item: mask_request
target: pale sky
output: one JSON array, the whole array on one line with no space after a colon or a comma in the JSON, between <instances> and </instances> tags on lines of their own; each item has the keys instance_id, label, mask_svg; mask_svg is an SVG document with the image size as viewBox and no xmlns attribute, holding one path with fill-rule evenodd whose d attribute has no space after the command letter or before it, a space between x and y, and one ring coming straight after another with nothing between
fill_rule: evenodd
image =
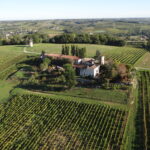
<instances>
[{"instance_id":1,"label":"pale sky","mask_svg":"<svg viewBox=\"0 0 150 150\"><path fill-rule=\"evenodd\" d=\"M130 18L137 17L150 17L150 0L0 0L0 20L13 20L42 19L61 19L82 18L125 18L132 17Z\"/></svg>"}]
</instances>

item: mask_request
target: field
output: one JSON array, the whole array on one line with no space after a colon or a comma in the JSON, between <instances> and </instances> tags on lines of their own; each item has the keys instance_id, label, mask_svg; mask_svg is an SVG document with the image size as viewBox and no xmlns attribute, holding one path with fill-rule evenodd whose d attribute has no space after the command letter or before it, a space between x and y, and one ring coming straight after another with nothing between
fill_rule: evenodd
<instances>
[{"instance_id":1,"label":"field","mask_svg":"<svg viewBox=\"0 0 150 150\"><path fill-rule=\"evenodd\" d=\"M123 63L132 64L132 65L136 63L147 51L143 49L128 47L123 47L109 46L101 45L83 44L76 44L80 47L86 47L87 49L87 57L91 57L95 56L96 52L96 50L100 50L101 54L107 56L105 57L112 58L114 60L115 60L119 61ZM27 51L38 52L40 53L43 50L48 53L61 53L62 44L37 44L32 48L27 48Z\"/></svg>"},{"instance_id":2,"label":"field","mask_svg":"<svg viewBox=\"0 0 150 150\"><path fill-rule=\"evenodd\" d=\"M137 112L136 121L136 135L135 144L134 148L137 150L146 149L144 150L149 150L150 148L150 72L146 71L141 71L139 75L140 75L139 85L138 98Z\"/></svg>"},{"instance_id":3,"label":"field","mask_svg":"<svg viewBox=\"0 0 150 150\"><path fill-rule=\"evenodd\" d=\"M14 87L16 84L12 82L8 81L1 81L0 79L0 103L2 103L6 101L9 97L10 96L10 92Z\"/></svg>"},{"instance_id":4,"label":"field","mask_svg":"<svg viewBox=\"0 0 150 150\"><path fill-rule=\"evenodd\" d=\"M10 61L16 57L22 54L23 50L23 47L19 46L0 46L0 66L5 64L6 62Z\"/></svg>"},{"instance_id":5,"label":"field","mask_svg":"<svg viewBox=\"0 0 150 150\"><path fill-rule=\"evenodd\" d=\"M134 90L138 90L137 97L133 93L126 90L107 90L95 88L82 88L76 87L71 90L67 90L62 92L50 91L43 90L41 84L37 90L32 89L28 90L21 89L21 86L16 86L18 81L15 77L20 78L24 77L22 70L17 70L16 64L26 56L23 50L24 47L14 46L1 46L0 51L0 76L0 150L13 150L11 149L25 150L31 149L38 150L45 150L52 149L63 150L67 149L78 150L141 150L150 149L150 119L150 72L144 71L139 73L139 85L136 86ZM139 67L144 67L141 62L149 63L149 54L146 50L129 47L120 47L84 44L77 44L81 47L87 47L87 57L91 57L95 55L96 50L100 50L103 55L125 63L134 64ZM32 52L39 53L43 50L49 53L60 53L62 44L35 44L34 48L26 48L27 51ZM6 78L14 71L12 78ZM9 97L10 101L6 101Z\"/></svg>"},{"instance_id":6,"label":"field","mask_svg":"<svg viewBox=\"0 0 150 150\"><path fill-rule=\"evenodd\" d=\"M41 33L52 34L60 34L65 32L80 33L107 33L117 35L115 34L124 35L139 35L139 33L149 33L150 28L149 23L150 23L150 19L148 18L143 18L129 19L125 18L127 19L81 19L57 20L51 20L25 21L10 21L0 22L0 32L2 35L11 32L18 33L19 31L21 35L24 34L28 33L29 31L33 31L33 32L37 31Z\"/></svg>"},{"instance_id":7,"label":"field","mask_svg":"<svg viewBox=\"0 0 150 150\"><path fill-rule=\"evenodd\" d=\"M87 49L87 57L91 57L95 56L96 52L96 50L100 50L101 54L106 56L108 58L119 61L123 63L131 64L133 65L147 52L143 49L128 47L121 47L109 46L101 45L83 44L76 44L80 47L86 47ZM10 61L16 58L17 56L22 55L24 54L23 49L25 47L21 46L0 46L0 54L1 52L0 59L0 67L8 61ZM27 51L39 53L41 53L42 50L46 51L48 53L61 53L62 44L35 44L33 48L31 48L27 47ZM11 56L10 54L11 52Z\"/></svg>"},{"instance_id":8,"label":"field","mask_svg":"<svg viewBox=\"0 0 150 150\"><path fill-rule=\"evenodd\" d=\"M77 101L70 98L66 99L55 96L48 97L44 97L35 95L22 95L13 97L11 101L5 106L0 107L1 114L0 137L0 144L1 150L22 149L39 149L43 150L50 149L54 149L61 150L66 149L79 150L83 149L88 150L95 150L99 149L103 150L110 149L114 150L118 150L122 147L123 137L125 129L128 112L125 110L113 107L109 105L96 104L92 104L86 103L86 99L84 102L80 102L79 99Z\"/></svg>"},{"instance_id":9,"label":"field","mask_svg":"<svg viewBox=\"0 0 150 150\"><path fill-rule=\"evenodd\" d=\"M127 91L119 90L110 90L90 88L75 88L73 89L68 91L56 92L50 92L48 93L52 93L60 95L64 95L71 96L75 97L88 98L92 100L96 100L108 102L112 102L126 104L128 103L128 98L127 93L128 93Z\"/></svg>"},{"instance_id":10,"label":"field","mask_svg":"<svg viewBox=\"0 0 150 150\"><path fill-rule=\"evenodd\" d=\"M135 67L148 68L149 70L150 66L150 52L148 52L144 54L139 60L139 61L136 62Z\"/></svg>"}]
</instances>

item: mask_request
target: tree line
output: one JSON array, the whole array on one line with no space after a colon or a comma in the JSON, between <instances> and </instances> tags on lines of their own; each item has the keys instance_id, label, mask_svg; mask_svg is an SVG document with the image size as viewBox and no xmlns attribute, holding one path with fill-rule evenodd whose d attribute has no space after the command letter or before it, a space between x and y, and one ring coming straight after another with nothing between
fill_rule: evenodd
<instances>
[{"instance_id":1,"label":"tree line","mask_svg":"<svg viewBox=\"0 0 150 150\"><path fill-rule=\"evenodd\" d=\"M34 43L49 43L49 38L47 34L37 33L33 33L35 34L30 34L22 36L23 35L13 35L7 38L0 39L0 45L25 45L29 43L30 39L32 39Z\"/></svg>"},{"instance_id":2,"label":"tree line","mask_svg":"<svg viewBox=\"0 0 150 150\"><path fill-rule=\"evenodd\" d=\"M65 55L70 55L71 54L73 56L77 56L81 58L87 57L86 56L86 47L80 48L76 45L70 45L72 46L66 45L62 45L62 54Z\"/></svg>"},{"instance_id":3,"label":"tree line","mask_svg":"<svg viewBox=\"0 0 150 150\"><path fill-rule=\"evenodd\" d=\"M125 45L125 41L116 37L111 36L107 34L94 34L92 35L88 34L61 34L63 35L58 35L50 39L50 42L53 43L80 43L95 44L109 45L116 46L123 46Z\"/></svg>"},{"instance_id":4,"label":"tree line","mask_svg":"<svg viewBox=\"0 0 150 150\"><path fill-rule=\"evenodd\" d=\"M150 38L147 42L146 47L147 50L150 51Z\"/></svg>"},{"instance_id":5,"label":"tree line","mask_svg":"<svg viewBox=\"0 0 150 150\"><path fill-rule=\"evenodd\" d=\"M33 34L29 34L24 36L18 35L14 35L10 37L2 39L0 39L0 45L21 45L28 44L30 39L33 39L33 42L36 43L59 43L63 44L72 43L79 43L96 44L106 45L119 46L123 46L125 45L125 41L116 37L111 36L107 34L92 34L94 35L86 34L72 34L70 33L66 34L58 35L54 37L50 37L46 34L40 33L35 33Z\"/></svg>"}]
</instances>

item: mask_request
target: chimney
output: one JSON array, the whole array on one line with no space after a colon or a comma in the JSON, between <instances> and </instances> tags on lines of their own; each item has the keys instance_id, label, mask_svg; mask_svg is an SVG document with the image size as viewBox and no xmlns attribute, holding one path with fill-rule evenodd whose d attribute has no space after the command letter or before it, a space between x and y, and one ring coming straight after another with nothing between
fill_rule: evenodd
<instances>
[{"instance_id":1,"label":"chimney","mask_svg":"<svg viewBox=\"0 0 150 150\"><path fill-rule=\"evenodd\" d=\"M105 56L101 56L101 65L104 65L105 63Z\"/></svg>"}]
</instances>

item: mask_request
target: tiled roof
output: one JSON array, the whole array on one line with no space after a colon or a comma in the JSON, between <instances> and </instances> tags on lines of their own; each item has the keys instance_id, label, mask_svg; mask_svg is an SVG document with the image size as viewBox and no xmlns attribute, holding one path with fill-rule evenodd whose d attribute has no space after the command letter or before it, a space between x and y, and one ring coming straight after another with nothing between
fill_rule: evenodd
<instances>
[{"instance_id":1,"label":"tiled roof","mask_svg":"<svg viewBox=\"0 0 150 150\"><path fill-rule=\"evenodd\" d=\"M98 67L97 65L94 65L90 67L90 68L94 69Z\"/></svg>"},{"instance_id":2,"label":"tiled roof","mask_svg":"<svg viewBox=\"0 0 150 150\"><path fill-rule=\"evenodd\" d=\"M79 69L88 68L86 67L93 69L97 68L99 65L98 66L96 65L89 66L87 65L80 64L78 65L74 65L75 68L81 68Z\"/></svg>"},{"instance_id":3,"label":"tiled roof","mask_svg":"<svg viewBox=\"0 0 150 150\"><path fill-rule=\"evenodd\" d=\"M88 67L86 65L80 64L78 65L72 65L76 68L82 69Z\"/></svg>"},{"instance_id":4,"label":"tiled roof","mask_svg":"<svg viewBox=\"0 0 150 150\"><path fill-rule=\"evenodd\" d=\"M80 58L76 56L72 56L59 54L46 54L45 56L51 57L60 58L60 59L63 58L72 60L76 60L80 59Z\"/></svg>"}]
</instances>

